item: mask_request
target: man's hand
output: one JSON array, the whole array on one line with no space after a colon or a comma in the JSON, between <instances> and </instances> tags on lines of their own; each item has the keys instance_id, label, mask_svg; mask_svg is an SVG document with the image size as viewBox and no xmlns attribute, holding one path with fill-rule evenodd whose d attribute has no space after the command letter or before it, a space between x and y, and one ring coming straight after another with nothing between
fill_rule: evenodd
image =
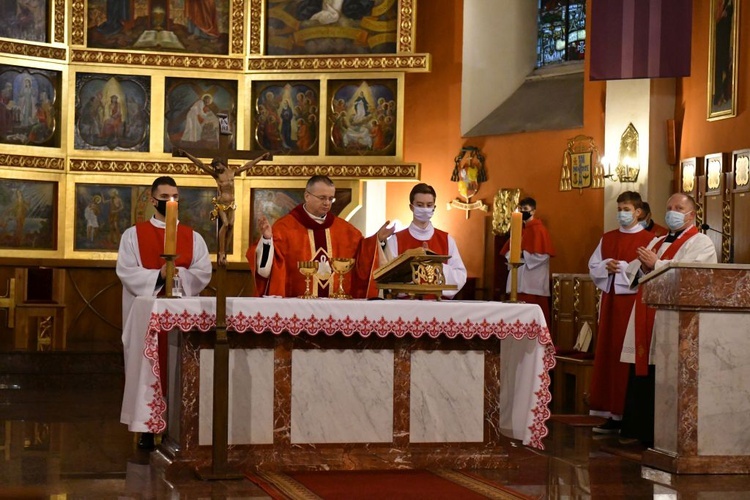
<instances>
[{"instance_id":1,"label":"man's hand","mask_svg":"<svg viewBox=\"0 0 750 500\"><path fill-rule=\"evenodd\" d=\"M636 249L638 259L641 261L643 269L649 271L655 269L655 264L658 259L657 254L652 250L648 249L644 247L640 247Z\"/></svg>"},{"instance_id":2,"label":"man's hand","mask_svg":"<svg viewBox=\"0 0 750 500\"><path fill-rule=\"evenodd\" d=\"M272 229L270 224L268 220L265 215L260 215L257 220L259 229L264 239L272 239Z\"/></svg>"},{"instance_id":3,"label":"man's hand","mask_svg":"<svg viewBox=\"0 0 750 500\"><path fill-rule=\"evenodd\" d=\"M385 242L395 231L395 225L389 228L388 227L391 221L387 220L382 227L378 230L377 234L378 242L381 243Z\"/></svg>"},{"instance_id":4,"label":"man's hand","mask_svg":"<svg viewBox=\"0 0 750 500\"><path fill-rule=\"evenodd\" d=\"M606 264L606 268L608 272L608 273L613 274L619 272L619 261L618 261L614 259L610 259Z\"/></svg>"}]
</instances>

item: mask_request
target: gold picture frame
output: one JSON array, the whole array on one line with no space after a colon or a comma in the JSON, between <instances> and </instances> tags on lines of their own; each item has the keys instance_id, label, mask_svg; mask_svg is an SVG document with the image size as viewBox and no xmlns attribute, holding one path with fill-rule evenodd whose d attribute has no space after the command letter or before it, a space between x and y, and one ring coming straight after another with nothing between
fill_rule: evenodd
<instances>
[{"instance_id":1,"label":"gold picture frame","mask_svg":"<svg viewBox=\"0 0 750 500\"><path fill-rule=\"evenodd\" d=\"M63 258L63 247L62 242L64 238L65 210L64 174L56 172L40 172L5 169L0 169L0 182L6 188L17 188L25 184L35 184L52 185L53 199L47 203L47 210L40 210L40 199L38 195L25 200L22 209L23 215L18 214L16 210L2 210L7 216L0 228L0 240L4 239L5 232L11 237L15 232L12 224L18 224L18 216L24 217L24 236L31 232L28 224L37 219L48 219L47 227L52 233L52 241L50 245L19 245L15 248L11 245L0 248L3 257L12 258Z\"/></svg>"},{"instance_id":2,"label":"gold picture frame","mask_svg":"<svg viewBox=\"0 0 750 500\"><path fill-rule=\"evenodd\" d=\"M709 40L709 57L707 87L707 120L711 121L735 117L737 113L738 83L739 57L739 27L740 9L738 0L711 0L710 5Z\"/></svg>"},{"instance_id":3,"label":"gold picture frame","mask_svg":"<svg viewBox=\"0 0 750 500\"><path fill-rule=\"evenodd\" d=\"M95 63L133 66L196 69L209 70L244 71L245 39L245 0L228 0L227 53L219 55L200 53L141 50L130 47L114 48L104 48L88 47L87 40L89 25L100 20L91 14L87 0L71 0L70 63Z\"/></svg>"},{"instance_id":4,"label":"gold picture frame","mask_svg":"<svg viewBox=\"0 0 750 500\"><path fill-rule=\"evenodd\" d=\"M429 72L431 68L431 55L415 53L417 0L376 0L369 17L357 21L362 28L366 21L372 31L388 31L395 49L387 53L367 52L330 54L322 53L313 54L302 49L286 55L275 55L270 49L269 36L274 36L269 27L269 18L274 17L287 25L283 37L301 44L311 36L328 36L357 39L360 44L368 45L363 39L376 40L385 35L366 33L367 29L360 30L347 27L339 27L334 24L317 26L309 29L292 14L284 9L285 0L250 0L249 15L249 28L248 69L252 71L273 72L289 72L300 71L317 72L358 71L385 71ZM396 15L395 19L379 20L377 15L390 10Z\"/></svg>"},{"instance_id":5,"label":"gold picture frame","mask_svg":"<svg viewBox=\"0 0 750 500\"><path fill-rule=\"evenodd\" d=\"M105 176L94 174L68 174L63 206L67 207L67 214L64 218L63 243L64 257L84 260L103 261L116 261L119 238L123 231L148 214L141 209L145 203L137 197L147 192L153 182L160 174L148 175L118 174ZM203 198L202 208L190 217L185 216L183 210L194 210L190 207L180 208L181 218L203 236L213 257L216 252L217 235L211 233L215 224L209 220L210 200L216 193L216 183L209 177L175 177L175 181L181 190L181 203L189 202L191 196L182 201L184 191L190 190L199 191ZM110 214L107 209L108 197L115 195L121 199L123 207L127 212L119 218L119 233L110 241L106 241ZM88 230L85 210L88 203L93 201L99 205L97 231L101 233L89 234ZM244 257L244 250L239 231L235 231L228 260L232 262L238 262ZM243 224L243 205L238 204L235 221L235 226ZM133 198L125 199L123 193L131 191ZM94 240L90 245L85 241L88 237ZM237 188L242 190L242 185L238 182ZM94 199L98 194L101 199Z\"/></svg>"}]
</instances>

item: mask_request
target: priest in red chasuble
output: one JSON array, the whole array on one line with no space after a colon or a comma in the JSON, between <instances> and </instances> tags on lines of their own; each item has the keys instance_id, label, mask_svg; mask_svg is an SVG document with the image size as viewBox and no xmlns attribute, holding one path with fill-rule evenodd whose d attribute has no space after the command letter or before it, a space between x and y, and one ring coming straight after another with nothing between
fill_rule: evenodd
<instances>
[{"instance_id":1,"label":"priest in red chasuble","mask_svg":"<svg viewBox=\"0 0 750 500\"><path fill-rule=\"evenodd\" d=\"M335 198L335 186L332 180L326 176L314 176L308 180L304 195L304 203L297 206L288 214L276 221L271 229L264 215L259 216L260 229L263 235L257 247L251 246L247 253L248 261L256 273L256 294L261 295L271 295L285 297L298 297L305 293L305 277L298 271L298 261L318 261L318 270L312 281L312 295L326 298L337 291L338 281L334 284L333 273L330 262L334 258L355 258L355 267L344 276L344 291L355 298L377 297L377 290L371 275L379 265L378 251L379 243L386 240L393 232L394 228L387 228L387 222L380 229L376 235L366 238L351 224L330 212Z\"/></svg>"},{"instance_id":2,"label":"priest in red chasuble","mask_svg":"<svg viewBox=\"0 0 750 500\"><path fill-rule=\"evenodd\" d=\"M631 310L636 299L636 290L631 288L626 272L628 263L637 257L637 248L648 245L654 235L638 223L642 215L642 200L639 192L625 191L617 197L617 217L619 228L605 233L590 258L588 264L592 281L602 292L598 323L598 330L590 397L591 414L608 418L604 424L593 428L594 433L618 433L624 409L629 367L620 361L620 355Z\"/></svg>"}]
</instances>

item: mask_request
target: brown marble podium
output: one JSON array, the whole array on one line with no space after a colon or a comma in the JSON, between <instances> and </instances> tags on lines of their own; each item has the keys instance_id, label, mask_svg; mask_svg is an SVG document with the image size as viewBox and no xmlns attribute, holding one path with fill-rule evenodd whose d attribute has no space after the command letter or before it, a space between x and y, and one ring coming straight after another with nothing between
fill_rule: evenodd
<instances>
[{"instance_id":1,"label":"brown marble podium","mask_svg":"<svg viewBox=\"0 0 750 500\"><path fill-rule=\"evenodd\" d=\"M750 265L728 264L687 264L673 263L643 278L641 282L645 302L658 309L654 333L656 370L654 447L643 454L644 465L679 474L705 474L750 473L750 387L747 382L750 378Z\"/></svg>"}]
</instances>

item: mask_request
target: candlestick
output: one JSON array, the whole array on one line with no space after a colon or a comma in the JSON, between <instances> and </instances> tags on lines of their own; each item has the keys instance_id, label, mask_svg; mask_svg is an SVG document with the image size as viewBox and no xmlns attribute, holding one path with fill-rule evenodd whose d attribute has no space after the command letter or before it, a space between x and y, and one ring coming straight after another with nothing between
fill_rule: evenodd
<instances>
[{"instance_id":1,"label":"candlestick","mask_svg":"<svg viewBox=\"0 0 750 500\"><path fill-rule=\"evenodd\" d=\"M520 212L516 211L511 213L510 242L510 257L509 262L512 264L521 262L522 216Z\"/></svg>"},{"instance_id":2,"label":"candlestick","mask_svg":"<svg viewBox=\"0 0 750 500\"><path fill-rule=\"evenodd\" d=\"M166 223L165 236L164 253L168 255L176 255L176 238L177 224L178 202L171 198L166 204Z\"/></svg>"}]
</instances>

